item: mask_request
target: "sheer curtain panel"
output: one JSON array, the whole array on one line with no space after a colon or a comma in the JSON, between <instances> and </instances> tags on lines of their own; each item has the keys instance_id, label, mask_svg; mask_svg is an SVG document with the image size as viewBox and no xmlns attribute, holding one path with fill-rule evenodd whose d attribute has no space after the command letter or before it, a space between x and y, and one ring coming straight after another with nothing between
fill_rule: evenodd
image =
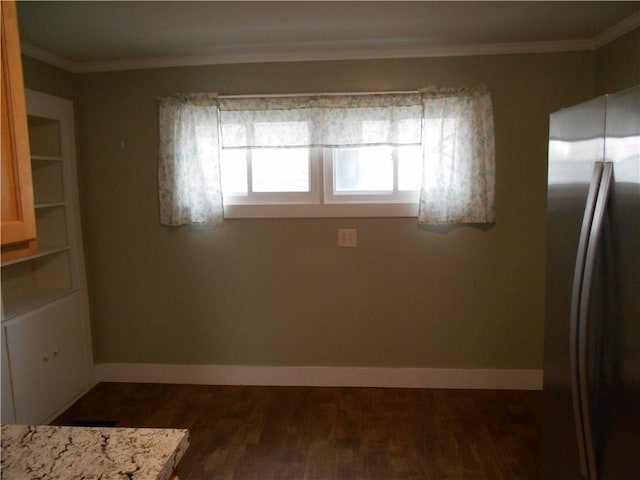
<instances>
[{"instance_id":1,"label":"sheer curtain panel","mask_svg":"<svg viewBox=\"0 0 640 480\"><path fill-rule=\"evenodd\" d=\"M162 224L172 226L188 224L217 225L223 223L223 206L220 176L220 151L217 95L205 93L180 95L159 99L159 189L160 219Z\"/></svg>"},{"instance_id":2,"label":"sheer curtain panel","mask_svg":"<svg viewBox=\"0 0 640 480\"><path fill-rule=\"evenodd\" d=\"M495 221L495 203L494 199L495 179L494 126L491 96L485 85L468 88L453 88L431 87L422 90L424 111L423 124L423 178L419 204L418 223L426 225L480 223L491 223Z\"/></svg>"}]
</instances>

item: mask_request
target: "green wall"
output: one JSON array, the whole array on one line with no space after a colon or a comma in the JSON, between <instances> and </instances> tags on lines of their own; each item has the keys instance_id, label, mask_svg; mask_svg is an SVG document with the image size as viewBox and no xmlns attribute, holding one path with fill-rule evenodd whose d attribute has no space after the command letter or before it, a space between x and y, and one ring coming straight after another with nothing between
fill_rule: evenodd
<instances>
[{"instance_id":1,"label":"green wall","mask_svg":"<svg viewBox=\"0 0 640 480\"><path fill-rule=\"evenodd\" d=\"M171 68L73 75L72 85L78 119L80 188L96 362L279 365L495 368L542 368L543 345L546 173L548 113L592 97L595 91L595 52L562 53L413 59L249 64ZM214 91L227 94L408 90L431 84L470 85L485 82L492 92L495 114L497 179L497 223L491 228L460 227L441 231L420 230L413 218L327 219L229 219L221 228L164 228L158 222L157 185L157 97L178 92ZM337 228L358 228L359 247L354 249L337 248ZM35 84L33 62L24 62L27 85Z\"/></svg>"},{"instance_id":2,"label":"green wall","mask_svg":"<svg viewBox=\"0 0 640 480\"><path fill-rule=\"evenodd\" d=\"M595 95L599 95L616 92L632 86L640 84L640 27L631 32L606 45L597 51L595 57Z\"/></svg>"},{"instance_id":3,"label":"green wall","mask_svg":"<svg viewBox=\"0 0 640 480\"><path fill-rule=\"evenodd\" d=\"M27 88L35 90L52 95L70 99L74 98L76 87L75 74L65 71L29 57L23 56L22 58L25 84Z\"/></svg>"}]
</instances>

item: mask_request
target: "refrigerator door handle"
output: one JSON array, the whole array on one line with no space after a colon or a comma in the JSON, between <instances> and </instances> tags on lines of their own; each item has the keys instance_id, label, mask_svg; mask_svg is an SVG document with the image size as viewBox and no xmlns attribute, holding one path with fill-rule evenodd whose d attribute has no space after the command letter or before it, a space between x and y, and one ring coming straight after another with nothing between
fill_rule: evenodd
<instances>
[{"instance_id":1,"label":"refrigerator door handle","mask_svg":"<svg viewBox=\"0 0 640 480\"><path fill-rule=\"evenodd\" d=\"M583 390L580 379L580 352L579 348L580 326L580 315L581 299L587 250L595 208L602 176L603 162L595 162L594 168L585 206L578 245L572 288L570 316L570 343L569 347L570 365L571 388L575 428L576 428L580 468L583 478L588 478L587 450L584 432L585 415L583 411L582 394Z\"/></svg>"},{"instance_id":2,"label":"refrigerator door handle","mask_svg":"<svg viewBox=\"0 0 640 480\"><path fill-rule=\"evenodd\" d=\"M579 385L586 452L586 456L589 480L598 480L592 420L592 414L588 368L590 355L589 348L589 333L588 324L592 290L596 268L597 258L609 196L613 173L613 165L610 161L604 164L588 242L580 303L580 310L578 340Z\"/></svg>"}]
</instances>

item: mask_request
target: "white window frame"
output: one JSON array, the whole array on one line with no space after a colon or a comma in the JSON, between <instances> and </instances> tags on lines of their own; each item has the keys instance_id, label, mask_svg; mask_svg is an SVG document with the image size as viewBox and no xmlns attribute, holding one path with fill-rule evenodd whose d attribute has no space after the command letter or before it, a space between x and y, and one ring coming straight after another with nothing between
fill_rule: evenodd
<instances>
[{"instance_id":1,"label":"white window frame","mask_svg":"<svg viewBox=\"0 0 640 480\"><path fill-rule=\"evenodd\" d=\"M323 150L324 195L323 199L325 204L410 204L417 203L419 195L419 191L401 191L398 184L399 176L398 147L393 147L391 152L393 169L393 181L392 190L388 191L378 191L343 193L335 193L335 155L336 149L328 148Z\"/></svg>"},{"instance_id":2,"label":"white window frame","mask_svg":"<svg viewBox=\"0 0 640 480\"><path fill-rule=\"evenodd\" d=\"M417 217L419 191L398 191L398 172L397 149L393 148L394 180L394 192L372 192L341 195L333 193L334 164L333 160L334 150L330 148L310 148L309 162L310 192L277 192L271 193L251 192L251 167L248 159L247 172L248 194L224 194L224 210L225 218L289 218L376 217ZM247 150L249 159L251 150Z\"/></svg>"},{"instance_id":3,"label":"white window frame","mask_svg":"<svg viewBox=\"0 0 640 480\"><path fill-rule=\"evenodd\" d=\"M247 193L223 194L225 205L225 215L226 213L226 206L254 206L269 205L273 206L290 205L299 205L318 204L320 201L319 163L315 149L309 149L309 180L310 192L254 192L252 189L252 163L251 161L252 149L242 149L246 152L247 174Z\"/></svg>"}]
</instances>

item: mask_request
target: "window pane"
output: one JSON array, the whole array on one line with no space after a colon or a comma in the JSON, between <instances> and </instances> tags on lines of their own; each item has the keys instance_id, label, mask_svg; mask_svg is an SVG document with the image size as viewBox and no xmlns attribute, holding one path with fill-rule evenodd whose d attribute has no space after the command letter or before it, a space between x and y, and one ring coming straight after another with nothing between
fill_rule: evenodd
<instances>
[{"instance_id":1,"label":"window pane","mask_svg":"<svg viewBox=\"0 0 640 480\"><path fill-rule=\"evenodd\" d=\"M280 148L278 149L255 149L251 151L252 157L252 186L254 192L310 192L309 169L309 148Z\"/></svg>"},{"instance_id":2,"label":"window pane","mask_svg":"<svg viewBox=\"0 0 640 480\"><path fill-rule=\"evenodd\" d=\"M222 149L221 158L221 181L223 194L247 194L247 166L246 159L247 151L243 149Z\"/></svg>"},{"instance_id":3,"label":"window pane","mask_svg":"<svg viewBox=\"0 0 640 480\"><path fill-rule=\"evenodd\" d=\"M419 190L421 185L422 171L422 146L406 146L398 148L398 187L400 191L412 191Z\"/></svg>"},{"instance_id":4,"label":"window pane","mask_svg":"<svg viewBox=\"0 0 640 480\"><path fill-rule=\"evenodd\" d=\"M334 149L334 164L335 192L358 192L389 191L393 190L393 164L391 147L363 147L359 148Z\"/></svg>"}]
</instances>

